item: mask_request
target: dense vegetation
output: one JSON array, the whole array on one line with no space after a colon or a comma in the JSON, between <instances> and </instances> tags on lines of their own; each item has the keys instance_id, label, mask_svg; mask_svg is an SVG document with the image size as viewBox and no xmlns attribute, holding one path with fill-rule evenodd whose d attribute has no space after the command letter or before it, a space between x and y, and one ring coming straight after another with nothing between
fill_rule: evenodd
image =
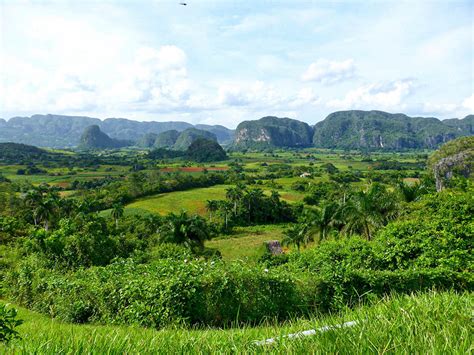
<instances>
[{"instance_id":1,"label":"dense vegetation","mask_svg":"<svg viewBox=\"0 0 474 355\"><path fill-rule=\"evenodd\" d=\"M245 121L240 123L236 129L234 144L237 148L249 148L282 147L302 147L311 145L312 128L306 123L291 119L268 116L255 121Z\"/></svg>"},{"instance_id":2,"label":"dense vegetation","mask_svg":"<svg viewBox=\"0 0 474 355\"><path fill-rule=\"evenodd\" d=\"M81 136L79 146L80 149L103 149L118 148L132 145L132 141L119 140L110 138L108 135L101 131L99 125L93 125L86 128Z\"/></svg>"},{"instance_id":3,"label":"dense vegetation","mask_svg":"<svg viewBox=\"0 0 474 355\"><path fill-rule=\"evenodd\" d=\"M435 177L424 153L388 154L362 154L355 152L329 152L313 150L229 153L225 162L191 163L189 150L216 152L221 147L214 141L197 140L190 146L187 156L166 156L163 149L146 154L126 150L85 154L69 153L74 166L65 166L60 158L46 163L33 153L25 156L24 165L0 165L4 177L0 182L0 270L2 298L60 320L69 322L141 326L152 328L203 326L233 327L256 326L265 321L280 322L291 319L312 319L317 314L344 314L348 309L374 303L388 295L413 303L398 295L416 292L444 291L461 304L465 300L452 292L463 292L468 299L474 287L472 246L474 231L474 189L471 176L462 170L453 169L443 190L436 193ZM429 161L470 149L470 139L459 139L440 150ZM196 213L180 209L186 196L202 196L198 192L212 188L217 197L200 199ZM132 209L149 199L158 209L170 195L176 196L167 214ZM241 258L239 240L260 240L253 258ZM61 175L53 176L43 171L34 176L34 183L15 172L32 165ZM283 254L271 255L261 243L269 239L283 242ZM232 244L236 257L230 261L219 246ZM95 159L101 163L79 170L74 164ZM12 344L21 344L22 340L12 340ZM420 349L431 349L427 343ZM15 321L11 313L12 330Z\"/></svg>"},{"instance_id":4,"label":"dense vegetation","mask_svg":"<svg viewBox=\"0 0 474 355\"><path fill-rule=\"evenodd\" d=\"M330 114L326 119L315 125L313 142L316 147L347 149L390 149L394 150L408 148L435 148L443 143L456 137L473 134L472 128L474 121L474 116L468 116L461 120L451 121L453 120L441 121L435 118L415 117L410 117L403 114L391 114L379 111L342 111Z\"/></svg>"},{"instance_id":5,"label":"dense vegetation","mask_svg":"<svg viewBox=\"0 0 474 355\"><path fill-rule=\"evenodd\" d=\"M88 117L75 116L49 115L34 115L30 117L13 117L6 121L0 119L0 142L13 142L34 145L43 147L64 148L71 148L79 145L81 136L86 128L93 125L99 126L101 130L110 137L115 139L137 141L143 136L148 133L153 133L158 134L165 131L172 130L182 131L194 126L185 122L141 122L132 120L115 118L108 118L104 120ZM206 130L216 134L220 142L229 141L229 136L232 136L233 131L221 126L214 126L200 125L199 129Z\"/></svg>"},{"instance_id":6,"label":"dense vegetation","mask_svg":"<svg viewBox=\"0 0 474 355\"><path fill-rule=\"evenodd\" d=\"M200 162L215 162L225 160L227 159L227 154L223 149L216 141L204 138L198 138L191 143L187 149L186 155L191 161Z\"/></svg>"},{"instance_id":7,"label":"dense vegetation","mask_svg":"<svg viewBox=\"0 0 474 355\"><path fill-rule=\"evenodd\" d=\"M81 136L88 126L97 126L112 139L130 142L141 148L172 148L178 150L186 150L189 145L197 136L215 140L222 144L230 145L238 149L266 149L277 147L300 147L313 146L321 148L395 150L427 148L432 150L455 137L474 135L474 115L469 115L462 119L450 119L442 121L432 117L409 117L403 114L392 114L380 111L360 111L352 110L332 113L313 127L303 122L287 118L281 118L269 116L256 120L240 122L235 132L223 126L198 124L194 126L184 122L141 122L124 119L109 118L103 121L96 118L52 115L35 115L31 117L15 117L5 121L0 119L0 142L13 142L58 148L70 148L79 146ZM189 131L178 140L179 133L187 130Z\"/></svg>"}]
</instances>

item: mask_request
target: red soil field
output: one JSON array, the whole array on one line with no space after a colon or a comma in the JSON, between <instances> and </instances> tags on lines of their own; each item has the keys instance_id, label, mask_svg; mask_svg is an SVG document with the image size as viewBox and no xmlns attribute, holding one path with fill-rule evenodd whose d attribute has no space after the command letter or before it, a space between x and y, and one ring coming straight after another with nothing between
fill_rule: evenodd
<instances>
[{"instance_id":1,"label":"red soil field","mask_svg":"<svg viewBox=\"0 0 474 355\"><path fill-rule=\"evenodd\" d=\"M165 172L174 172L178 171L185 172L202 172L205 168L209 171L225 171L229 169L226 167L210 167L206 168L200 167L181 167L179 168L164 168L160 169L160 171Z\"/></svg>"}]
</instances>

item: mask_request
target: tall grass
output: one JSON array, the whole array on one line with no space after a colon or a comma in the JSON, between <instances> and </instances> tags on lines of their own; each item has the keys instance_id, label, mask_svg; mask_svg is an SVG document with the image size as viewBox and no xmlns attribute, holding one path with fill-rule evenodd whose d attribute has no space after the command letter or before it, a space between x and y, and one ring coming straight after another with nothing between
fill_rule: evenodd
<instances>
[{"instance_id":1,"label":"tall grass","mask_svg":"<svg viewBox=\"0 0 474 355\"><path fill-rule=\"evenodd\" d=\"M189 353L264 353L268 352L285 353L350 353L365 354L369 353L468 354L474 351L472 310L474 298L472 293L457 294L452 292L396 296L377 302L373 305L346 311L338 315L320 317L316 316L308 320L295 320L281 324L263 324L258 327L223 329L194 329L168 328L159 331L135 327L98 326L92 325L73 325L51 320L39 314L20 308L19 315L26 322L18 328L23 339L11 343L8 347L0 345L0 352L11 353L69 354L76 353L108 354ZM309 337L297 339L282 339L274 345L256 347L253 341L282 336L299 331L317 328L326 325L334 325L353 320L359 321L358 325L350 328L336 329Z\"/></svg>"}]
</instances>

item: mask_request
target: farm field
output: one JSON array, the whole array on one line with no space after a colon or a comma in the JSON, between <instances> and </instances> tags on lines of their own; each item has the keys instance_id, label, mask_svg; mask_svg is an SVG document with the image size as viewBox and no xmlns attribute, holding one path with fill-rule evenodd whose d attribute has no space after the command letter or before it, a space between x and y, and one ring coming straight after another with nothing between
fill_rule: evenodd
<instances>
[{"instance_id":1,"label":"farm field","mask_svg":"<svg viewBox=\"0 0 474 355\"><path fill-rule=\"evenodd\" d=\"M431 354L452 353L467 354L473 351L473 338L471 312L474 299L472 293L428 293L407 296L394 296L378 302L372 306L366 306L353 310L347 310L336 316L321 315L299 320L297 319L281 324L273 324L269 321L258 326L226 329L183 329L179 327L157 330L134 327L94 325L74 325L54 320L34 312L19 307L19 316L25 323L18 328L23 338L6 345L0 345L0 353L39 353L49 354L72 353L147 354L170 353L307 353L309 349L317 353L408 353ZM355 326L330 330L313 336L289 339L285 335L326 326L337 326L350 321L358 322ZM270 338L280 338L274 344L258 346L254 342Z\"/></svg>"}]
</instances>

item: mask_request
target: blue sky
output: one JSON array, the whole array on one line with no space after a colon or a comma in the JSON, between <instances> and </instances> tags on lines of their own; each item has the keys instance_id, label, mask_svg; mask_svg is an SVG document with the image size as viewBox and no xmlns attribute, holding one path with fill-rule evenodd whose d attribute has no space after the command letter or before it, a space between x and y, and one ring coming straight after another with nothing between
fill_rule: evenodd
<instances>
[{"instance_id":1,"label":"blue sky","mask_svg":"<svg viewBox=\"0 0 474 355\"><path fill-rule=\"evenodd\" d=\"M269 115L288 116L313 124L335 111L347 109L373 109L444 118L461 117L474 112L474 1L468 1L217 1L187 0L187 6L180 6L178 1L26 1L0 0L0 116L5 118L42 113L85 115L102 118L125 117L140 120L182 120L194 123L222 124L233 128L241 121Z\"/></svg>"}]
</instances>

